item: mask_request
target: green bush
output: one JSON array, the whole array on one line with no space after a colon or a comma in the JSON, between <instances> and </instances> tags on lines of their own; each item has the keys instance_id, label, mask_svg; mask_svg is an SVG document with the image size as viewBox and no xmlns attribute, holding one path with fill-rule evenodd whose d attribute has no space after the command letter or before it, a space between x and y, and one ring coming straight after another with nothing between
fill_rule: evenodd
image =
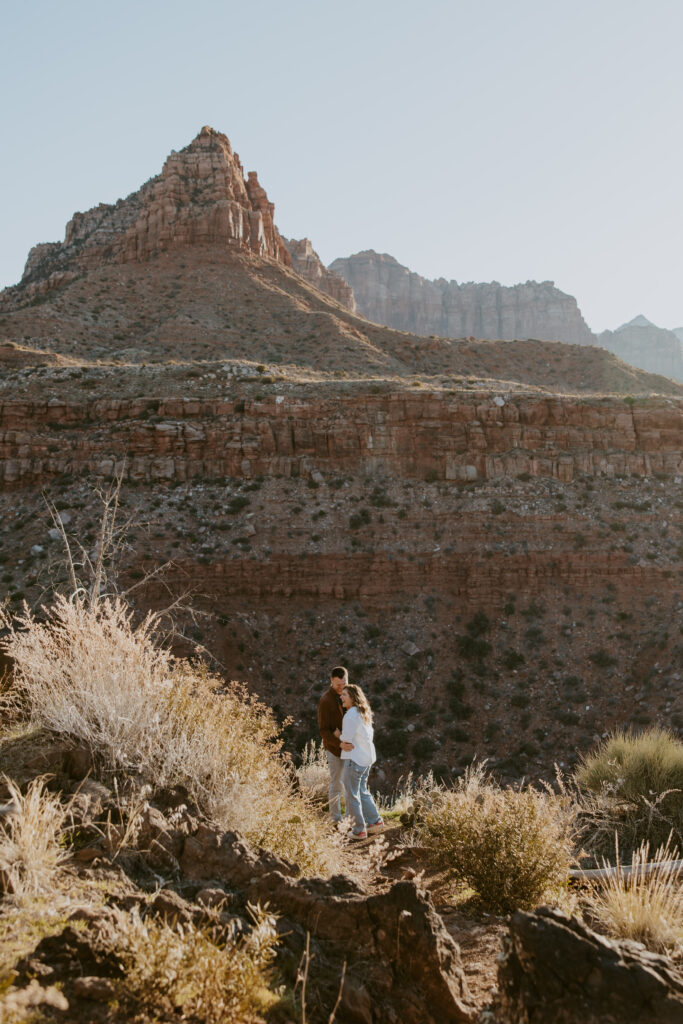
<instances>
[{"instance_id":1,"label":"green bush","mask_svg":"<svg viewBox=\"0 0 683 1024\"><path fill-rule=\"evenodd\" d=\"M468 634L457 636L456 641L458 652L461 656L469 660L480 659L484 658L492 649L489 642L478 637Z\"/></svg>"},{"instance_id":2,"label":"green bush","mask_svg":"<svg viewBox=\"0 0 683 1024\"><path fill-rule=\"evenodd\" d=\"M485 907L494 913L506 913L518 908L532 908L557 894L567 885L573 824L573 815L566 800L551 793L532 789L502 788L487 774L482 766L471 767L452 787L442 786L430 793L423 806L416 808L415 841L425 847L433 864L473 889Z\"/></svg>"},{"instance_id":3,"label":"green bush","mask_svg":"<svg viewBox=\"0 0 683 1024\"><path fill-rule=\"evenodd\" d=\"M525 663L525 658L523 654L512 649L506 651L503 660L504 667L510 670L514 670Z\"/></svg>"},{"instance_id":4,"label":"green bush","mask_svg":"<svg viewBox=\"0 0 683 1024\"><path fill-rule=\"evenodd\" d=\"M412 747L413 756L420 760L428 758L436 751L437 747L434 740L426 736L416 739Z\"/></svg>"},{"instance_id":5,"label":"green bush","mask_svg":"<svg viewBox=\"0 0 683 1024\"><path fill-rule=\"evenodd\" d=\"M612 852L615 832L622 852L629 855L645 840L654 847L666 842L672 830L676 843L683 843L683 743L669 731L654 727L639 733L620 731L607 738L592 752L582 758L576 773L576 780L586 821L588 845L599 852Z\"/></svg>"}]
</instances>

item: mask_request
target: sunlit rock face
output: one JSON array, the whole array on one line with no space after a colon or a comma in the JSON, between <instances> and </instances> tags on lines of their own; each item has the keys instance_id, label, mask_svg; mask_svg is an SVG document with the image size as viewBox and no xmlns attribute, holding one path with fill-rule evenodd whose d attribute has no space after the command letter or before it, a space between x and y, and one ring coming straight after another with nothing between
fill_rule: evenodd
<instances>
[{"instance_id":1,"label":"sunlit rock face","mask_svg":"<svg viewBox=\"0 0 683 1024\"><path fill-rule=\"evenodd\" d=\"M658 327L640 314L632 320L613 331L604 331L598 337L598 343L631 365L678 380L683 382L683 327L673 331Z\"/></svg>"},{"instance_id":2,"label":"sunlit rock face","mask_svg":"<svg viewBox=\"0 0 683 1024\"><path fill-rule=\"evenodd\" d=\"M393 257L370 250L333 262L328 269L344 278L353 289L359 312L372 321L417 334L455 338L472 337L494 340L510 340L532 338L578 344L595 344L595 338L583 319L575 299L556 288L552 282L532 282L506 287L496 283L460 283L443 279L427 280L398 263Z\"/></svg>"},{"instance_id":3,"label":"sunlit rock face","mask_svg":"<svg viewBox=\"0 0 683 1024\"><path fill-rule=\"evenodd\" d=\"M292 239L284 240L292 261L292 267L302 277L321 291L329 295L352 312L356 312L357 308L352 288L348 284L341 276L328 270L323 264L309 239L305 238L300 240Z\"/></svg>"}]
</instances>

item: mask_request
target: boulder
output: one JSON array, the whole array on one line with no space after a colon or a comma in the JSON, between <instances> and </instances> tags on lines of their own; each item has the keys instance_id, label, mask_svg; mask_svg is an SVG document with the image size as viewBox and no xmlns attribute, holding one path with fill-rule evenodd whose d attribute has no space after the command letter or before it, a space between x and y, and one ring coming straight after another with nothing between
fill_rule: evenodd
<instances>
[{"instance_id":1,"label":"boulder","mask_svg":"<svg viewBox=\"0 0 683 1024\"><path fill-rule=\"evenodd\" d=\"M512 916L498 975L502 1019L513 1024L678 1024L683 1023L683 978L673 969L670 959L648 952L640 943L610 940L594 932L583 923L555 909L541 908L533 913L517 912Z\"/></svg>"}]
</instances>

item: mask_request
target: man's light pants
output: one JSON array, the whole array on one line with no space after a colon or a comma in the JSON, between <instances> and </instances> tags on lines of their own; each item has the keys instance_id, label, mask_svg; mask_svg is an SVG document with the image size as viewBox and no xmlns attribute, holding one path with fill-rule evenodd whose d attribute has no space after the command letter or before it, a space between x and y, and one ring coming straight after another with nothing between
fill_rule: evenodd
<instances>
[{"instance_id":1,"label":"man's light pants","mask_svg":"<svg viewBox=\"0 0 683 1024\"><path fill-rule=\"evenodd\" d=\"M348 808L348 801L343 780L344 761L329 751L326 751L328 766L330 775L329 792L329 811L331 818L335 821L341 821L342 817L342 813L341 804L343 799L346 808Z\"/></svg>"}]
</instances>

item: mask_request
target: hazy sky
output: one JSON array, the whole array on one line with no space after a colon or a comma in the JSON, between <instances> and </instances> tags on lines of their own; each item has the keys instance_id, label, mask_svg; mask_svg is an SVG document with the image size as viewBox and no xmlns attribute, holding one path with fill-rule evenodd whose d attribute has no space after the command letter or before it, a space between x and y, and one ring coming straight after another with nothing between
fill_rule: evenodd
<instances>
[{"instance_id":1,"label":"hazy sky","mask_svg":"<svg viewBox=\"0 0 683 1024\"><path fill-rule=\"evenodd\" d=\"M615 327L639 313L668 328L683 325L683 59L683 0L433 0L250 0L243 2L152 0L31 0L30 4L4 1L0 36L1 126L0 287L18 280L31 245L62 238L72 212L123 197L159 171L168 152L185 146L206 123L227 134L247 169L255 169L276 208L276 222L285 236L310 237L324 262L368 248L388 253L424 276L513 283L549 279L574 296L593 330Z\"/></svg>"}]
</instances>

